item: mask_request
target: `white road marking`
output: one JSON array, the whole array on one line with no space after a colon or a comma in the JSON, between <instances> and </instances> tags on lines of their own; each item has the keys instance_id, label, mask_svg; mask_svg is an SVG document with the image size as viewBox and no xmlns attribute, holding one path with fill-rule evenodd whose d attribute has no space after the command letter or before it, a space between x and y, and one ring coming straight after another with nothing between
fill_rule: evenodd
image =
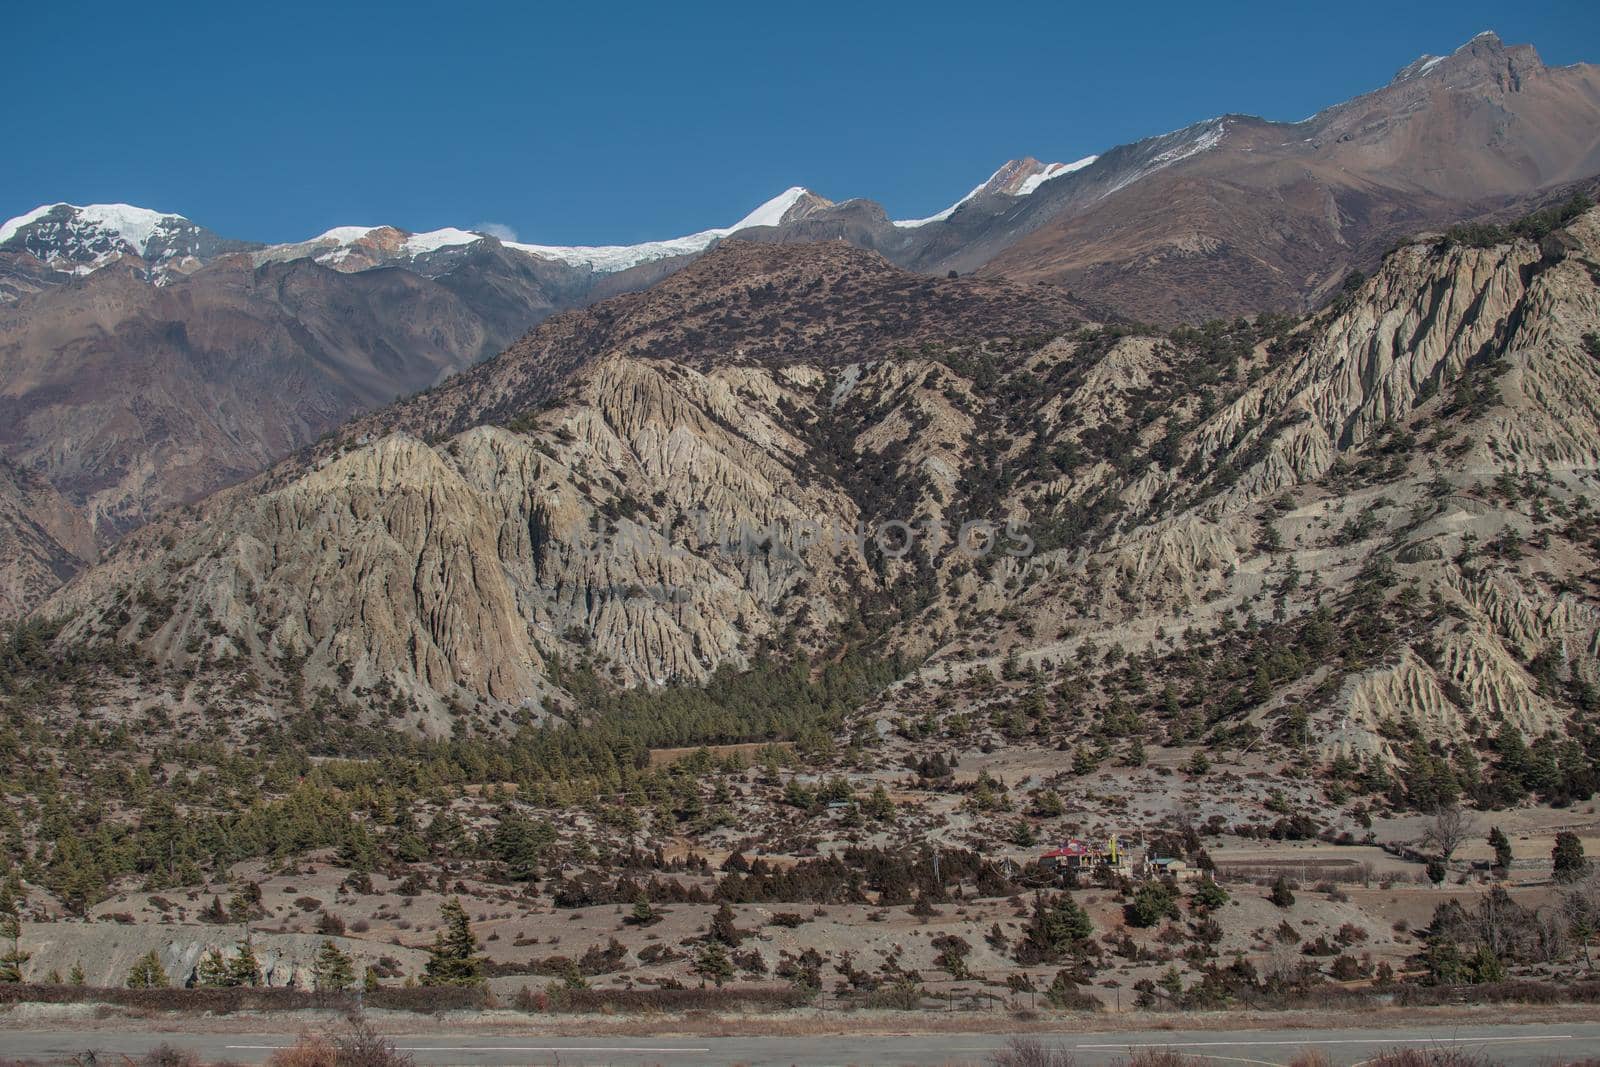
<instances>
[{"instance_id":1,"label":"white road marking","mask_svg":"<svg viewBox=\"0 0 1600 1067\"><path fill-rule=\"evenodd\" d=\"M461 1051L466 1052L576 1052L671 1054L710 1053L710 1048L683 1048L607 1046L396 1046L396 1051L417 1052ZM274 1051L294 1047L287 1045L225 1045L224 1050L257 1051Z\"/></svg>"},{"instance_id":2,"label":"white road marking","mask_svg":"<svg viewBox=\"0 0 1600 1067\"><path fill-rule=\"evenodd\" d=\"M1495 1037L1419 1037L1415 1038L1377 1037L1354 1039L1319 1039L1262 1041L1240 1040L1218 1041L1177 1041L1132 1043L1074 1044L1072 1048L1087 1050L1112 1050L1126 1048L1209 1047L1292 1046L1362 1044L1456 1044L1578 1040L1575 1035L1567 1034Z\"/></svg>"}]
</instances>

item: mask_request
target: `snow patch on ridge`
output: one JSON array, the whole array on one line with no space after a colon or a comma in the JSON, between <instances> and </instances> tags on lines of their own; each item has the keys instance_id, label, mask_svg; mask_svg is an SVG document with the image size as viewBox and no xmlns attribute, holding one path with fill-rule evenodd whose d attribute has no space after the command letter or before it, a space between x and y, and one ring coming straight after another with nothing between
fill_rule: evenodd
<instances>
[{"instance_id":1,"label":"snow patch on ridge","mask_svg":"<svg viewBox=\"0 0 1600 1067\"><path fill-rule=\"evenodd\" d=\"M310 239L307 243L312 244L330 242L341 244L349 244L359 240L378 227L348 226L334 227Z\"/></svg>"},{"instance_id":2,"label":"snow patch on ridge","mask_svg":"<svg viewBox=\"0 0 1600 1067\"><path fill-rule=\"evenodd\" d=\"M793 186L758 207L732 226L725 232L730 233L743 229L761 226L779 226L787 212L808 194L808 190L800 186Z\"/></svg>"},{"instance_id":3,"label":"snow patch on ridge","mask_svg":"<svg viewBox=\"0 0 1600 1067\"><path fill-rule=\"evenodd\" d=\"M1070 163L1051 163L1042 171L1025 179L1015 195L1020 196L1030 195L1045 183L1061 176L1081 170L1097 161L1099 155L1091 155Z\"/></svg>"},{"instance_id":4,"label":"snow patch on ridge","mask_svg":"<svg viewBox=\"0 0 1600 1067\"><path fill-rule=\"evenodd\" d=\"M1022 181L1014 192L1000 192L1000 194L1019 198L1030 195L1048 181L1084 169L1098 160L1099 155L1091 155L1070 163L1051 163ZM916 228L934 222L947 220L962 206L981 194L993 184L1011 164L1009 162L952 205L933 215L918 219L891 221L894 226L902 228Z\"/></svg>"},{"instance_id":5,"label":"snow patch on ridge","mask_svg":"<svg viewBox=\"0 0 1600 1067\"><path fill-rule=\"evenodd\" d=\"M760 226L777 226L798 202L811 193L803 187L794 186L764 203L730 227L709 229L682 237L630 245L608 246L548 246L506 241L506 247L603 273L620 271L651 261L702 252L716 241L744 229Z\"/></svg>"},{"instance_id":6,"label":"snow patch on ridge","mask_svg":"<svg viewBox=\"0 0 1600 1067\"><path fill-rule=\"evenodd\" d=\"M484 235L474 232L449 227L408 236L403 246L404 252L409 255L420 255L446 248L472 244L483 239Z\"/></svg>"}]
</instances>

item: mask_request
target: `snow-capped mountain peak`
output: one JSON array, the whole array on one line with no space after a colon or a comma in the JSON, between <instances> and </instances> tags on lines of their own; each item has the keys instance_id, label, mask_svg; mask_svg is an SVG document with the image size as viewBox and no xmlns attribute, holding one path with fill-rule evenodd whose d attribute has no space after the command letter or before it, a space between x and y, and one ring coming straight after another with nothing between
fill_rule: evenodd
<instances>
[{"instance_id":1,"label":"snow-capped mountain peak","mask_svg":"<svg viewBox=\"0 0 1600 1067\"><path fill-rule=\"evenodd\" d=\"M788 215L800 204L808 199L818 202L821 207L829 203L802 186L793 186L764 203L727 229L727 233L760 226L777 226L788 220Z\"/></svg>"},{"instance_id":2,"label":"snow-capped mountain peak","mask_svg":"<svg viewBox=\"0 0 1600 1067\"><path fill-rule=\"evenodd\" d=\"M0 250L26 252L55 267L84 273L124 256L135 256L156 263L170 263L191 258L201 259L240 247L242 243L225 241L182 216L121 203L81 205L60 203L44 205L0 224Z\"/></svg>"},{"instance_id":3,"label":"snow-capped mountain peak","mask_svg":"<svg viewBox=\"0 0 1600 1067\"><path fill-rule=\"evenodd\" d=\"M908 220L895 220L893 225L904 228L915 228L949 219L961 206L981 197L991 196L1024 197L1032 194L1048 181L1083 169L1098 161L1098 155L1093 155L1068 163L1043 163L1031 157L1008 161L962 198L942 211L924 218Z\"/></svg>"},{"instance_id":4,"label":"snow-capped mountain peak","mask_svg":"<svg viewBox=\"0 0 1600 1067\"><path fill-rule=\"evenodd\" d=\"M0 225L0 245L7 244L26 229L45 227L66 226L75 228L81 233L94 232L120 241L141 255L157 230L172 222L188 222L179 215L159 212L126 204L96 204L81 206L64 203L56 203L39 207Z\"/></svg>"}]
</instances>

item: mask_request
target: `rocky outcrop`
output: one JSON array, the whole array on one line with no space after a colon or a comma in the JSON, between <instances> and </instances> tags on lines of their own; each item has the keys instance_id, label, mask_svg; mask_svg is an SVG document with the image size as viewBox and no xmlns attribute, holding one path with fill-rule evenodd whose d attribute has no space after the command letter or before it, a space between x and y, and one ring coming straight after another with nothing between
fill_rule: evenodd
<instances>
[{"instance_id":1,"label":"rocky outcrop","mask_svg":"<svg viewBox=\"0 0 1600 1067\"><path fill-rule=\"evenodd\" d=\"M122 987L135 963L154 950L173 987L194 986L199 965L210 951L231 959L238 945L225 929L202 925L51 922L22 924L22 938L30 955L27 966L30 979L38 982L51 973L66 975L76 966L83 969L86 986L106 988ZM317 953L329 940L351 959L355 975L389 957L413 974L420 972L427 953L417 949L340 936L330 937L318 934L256 933L251 938L264 986L313 990L313 969Z\"/></svg>"}]
</instances>

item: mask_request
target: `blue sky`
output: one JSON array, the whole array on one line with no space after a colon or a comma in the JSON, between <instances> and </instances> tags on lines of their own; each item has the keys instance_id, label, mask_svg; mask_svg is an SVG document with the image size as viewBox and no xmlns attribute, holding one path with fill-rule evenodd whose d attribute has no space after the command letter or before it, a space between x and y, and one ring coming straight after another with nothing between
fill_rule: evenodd
<instances>
[{"instance_id":1,"label":"blue sky","mask_svg":"<svg viewBox=\"0 0 1600 1067\"><path fill-rule=\"evenodd\" d=\"M836 199L860 195L880 201L898 218L940 210L1011 156L1068 160L1227 111L1293 120L1383 83L1417 54L1447 52L1487 27L1511 43L1534 43L1549 65L1600 60L1600 19L1591 3L1486 4L1469 1L1366 4L1053 3L489 4L472 2L355 4L89 3L21 1L8 12L0 116L0 219L50 201L131 203L184 214L229 236L272 241L303 238L334 225L391 223L411 230L498 223L540 243L611 243L665 237L727 223L793 183Z\"/></svg>"}]
</instances>

